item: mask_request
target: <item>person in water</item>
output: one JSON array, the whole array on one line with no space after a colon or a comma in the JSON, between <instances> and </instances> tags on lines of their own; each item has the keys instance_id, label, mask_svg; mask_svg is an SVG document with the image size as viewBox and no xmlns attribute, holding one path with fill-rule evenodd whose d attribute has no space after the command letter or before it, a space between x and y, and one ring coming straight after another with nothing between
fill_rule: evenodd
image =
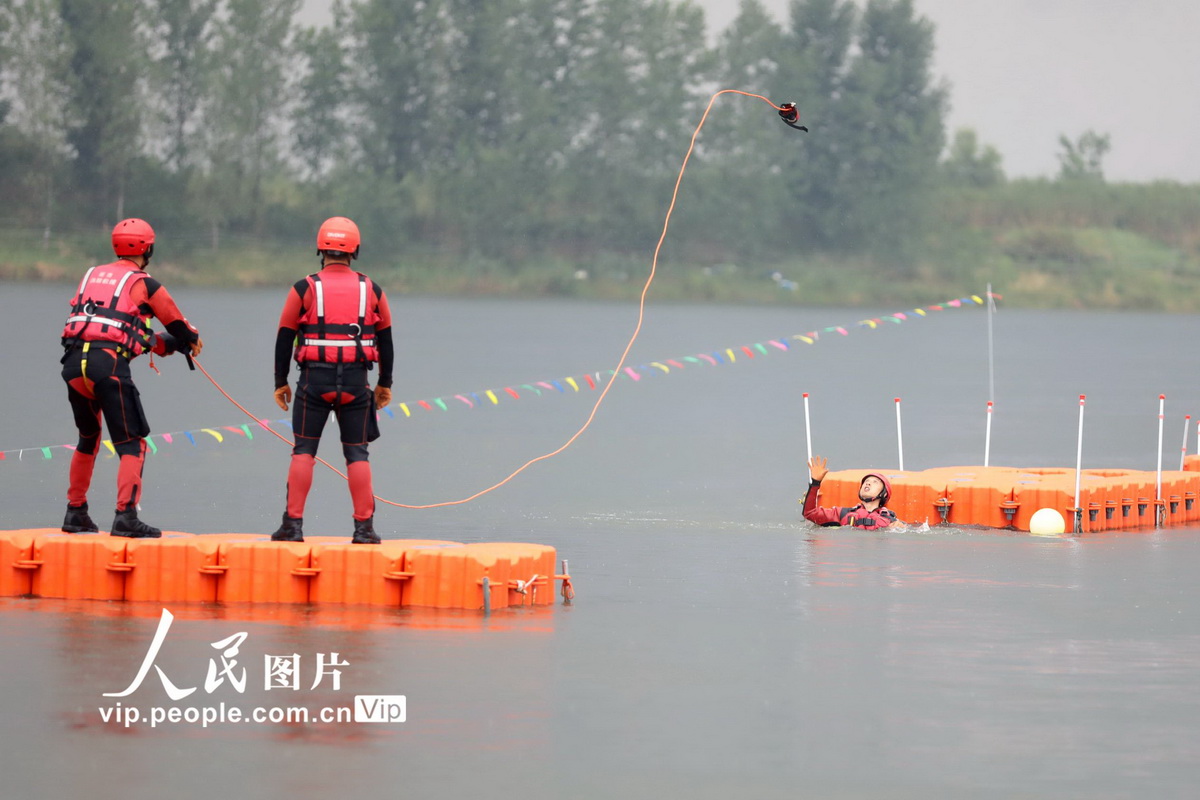
<instances>
[{"instance_id":1,"label":"person in water","mask_svg":"<svg viewBox=\"0 0 1200 800\"><path fill-rule=\"evenodd\" d=\"M87 499L101 435L101 421L107 424L112 448L118 456L116 510L110 534L132 538L159 538L162 532L140 520L137 513L149 428L131 372L130 361L147 351L161 356L179 352L198 357L204 345L197 331L183 316L167 289L145 271L154 250L155 232L148 222L133 217L117 223L110 238L117 261L88 269L70 302L71 308L62 332L62 372L79 437L70 463L66 513L61 530L70 533L98 532L98 527L89 514ZM163 323L167 331L155 333L149 325L151 316Z\"/></svg>"},{"instance_id":2,"label":"person in water","mask_svg":"<svg viewBox=\"0 0 1200 800\"><path fill-rule=\"evenodd\" d=\"M867 473L861 481L859 491L859 504L852 507L819 507L818 502L819 486L828 473L827 459L815 455L809 462L811 482L803 502L803 516L813 523L824 526L849 526L868 529L875 529L901 524L894 513L886 507L891 494L891 486L885 475L875 472Z\"/></svg>"},{"instance_id":3,"label":"person in water","mask_svg":"<svg viewBox=\"0 0 1200 800\"><path fill-rule=\"evenodd\" d=\"M303 516L322 432L331 412L338 422L353 508L353 544L379 544L381 539L372 526L375 509L368 445L380 436L375 410L391 404L394 356L390 307L383 289L364 274L352 270L349 263L359 255L361 237L357 224L345 217L331 217L321 225L315 242L322 269L296 282L288 294L280 319L275 352L275 402L286 412L293 397L287 380L292 357L300 367L293 410L294 447L287 478L286 506L280 527L272 534L272 541L303 542ZM379 371L376 387L372 391L368 374L377 364Z\"/></svg>"}]
</instances>

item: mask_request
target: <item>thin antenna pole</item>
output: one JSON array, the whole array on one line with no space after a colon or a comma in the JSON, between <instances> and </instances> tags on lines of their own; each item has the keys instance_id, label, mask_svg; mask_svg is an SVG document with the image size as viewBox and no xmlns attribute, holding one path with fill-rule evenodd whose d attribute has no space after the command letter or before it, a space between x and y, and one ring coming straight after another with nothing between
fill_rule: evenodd
<instances>
[{"instance_id":1,"label":"thin antenna pole","mask_svg":"<svg viewBox=\"0 0 1200 800\"><path fill-rule=\"evenodd\" d=\"M895 402L897 430L899 461L899 466L900 472L904 470L903 444L901 418L901 398L896 397Z\"/></svg>"}]
</instances>

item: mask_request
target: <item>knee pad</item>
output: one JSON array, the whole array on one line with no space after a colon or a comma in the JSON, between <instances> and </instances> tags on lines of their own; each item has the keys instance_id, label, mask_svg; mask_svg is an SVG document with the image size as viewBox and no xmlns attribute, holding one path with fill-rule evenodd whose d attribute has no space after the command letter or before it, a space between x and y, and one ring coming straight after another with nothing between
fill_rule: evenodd
<instances>
[{"instance_id":1,"label":"knee pad","mask_svg":"<svg viewBox=\"0 0 1200 800\"><path fill-rule=\"evenodd\" d=\"M319 439L297 436L293 450L293 455L301 455L316 456L318 449Z\"/></svg>"}]
</instances>

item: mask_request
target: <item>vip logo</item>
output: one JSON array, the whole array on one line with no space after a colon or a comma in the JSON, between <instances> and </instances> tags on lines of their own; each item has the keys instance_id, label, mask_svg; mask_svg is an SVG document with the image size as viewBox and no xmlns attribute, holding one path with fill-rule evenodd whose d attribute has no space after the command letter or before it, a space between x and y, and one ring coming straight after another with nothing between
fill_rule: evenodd
<instances>
[{"instance_id":1,"label":"vip logo","mask_svg":"<svg viewBox=\"0 0 1200 800\"><path fill-rule=\"evenodd\" d=\"M358 723L403 723L406 719L406 695L356 695L354 702L354 721Z\"/></svg>"}]
</instances>

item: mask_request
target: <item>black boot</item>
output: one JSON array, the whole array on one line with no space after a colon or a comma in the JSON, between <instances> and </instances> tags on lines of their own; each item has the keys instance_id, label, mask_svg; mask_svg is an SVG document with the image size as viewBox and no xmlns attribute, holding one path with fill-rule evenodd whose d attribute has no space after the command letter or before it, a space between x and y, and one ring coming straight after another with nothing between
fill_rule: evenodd
<instances>
[{"instance_id":1,"label":"black boot","mask_svg":"<svg viewBox=\"0 0 1200 800\"><path fill-rule=\"evenodd\" d=\"M138 518L136 508L132 506L125 510L119 510L115 511L115 518L110 533L113 536L132 538L161 538L161 530L145 523Z\"/></svg>"},{"instance_id":2,"label":"black boot","mask_svg":"<svg viewBox=\"0 0 1200 800\"><path fill-rule=\"evenodd\" d=\"M284 512L281 525L271 536L271 541L286 542L303 542L303 529L302 531L303 518L292 518Z\"/></svg>"},{"instance_id":3,"label":"black boot","mask_svg":"<svg viewBox=\"0 0 1200 800\"><path fill-rule=\"evenodd\" d=\"M381 544L381 539L375 531L373 527L373 516L365 520L354 519L354 531L351 543L356 544Z\"/></svg>"},{"instance_id":4,"label":"black boot","mask_svg":"<svg viewBox=\"0 0 1200 800\"><path fill-rule=\"evenodd\" d=\"M68 504L66 513L62 527L62 531L69 533L83 533L98 532L98 527L88 513L88 506L86 502L78 506Z\"/></svg>"}]
</instances>

